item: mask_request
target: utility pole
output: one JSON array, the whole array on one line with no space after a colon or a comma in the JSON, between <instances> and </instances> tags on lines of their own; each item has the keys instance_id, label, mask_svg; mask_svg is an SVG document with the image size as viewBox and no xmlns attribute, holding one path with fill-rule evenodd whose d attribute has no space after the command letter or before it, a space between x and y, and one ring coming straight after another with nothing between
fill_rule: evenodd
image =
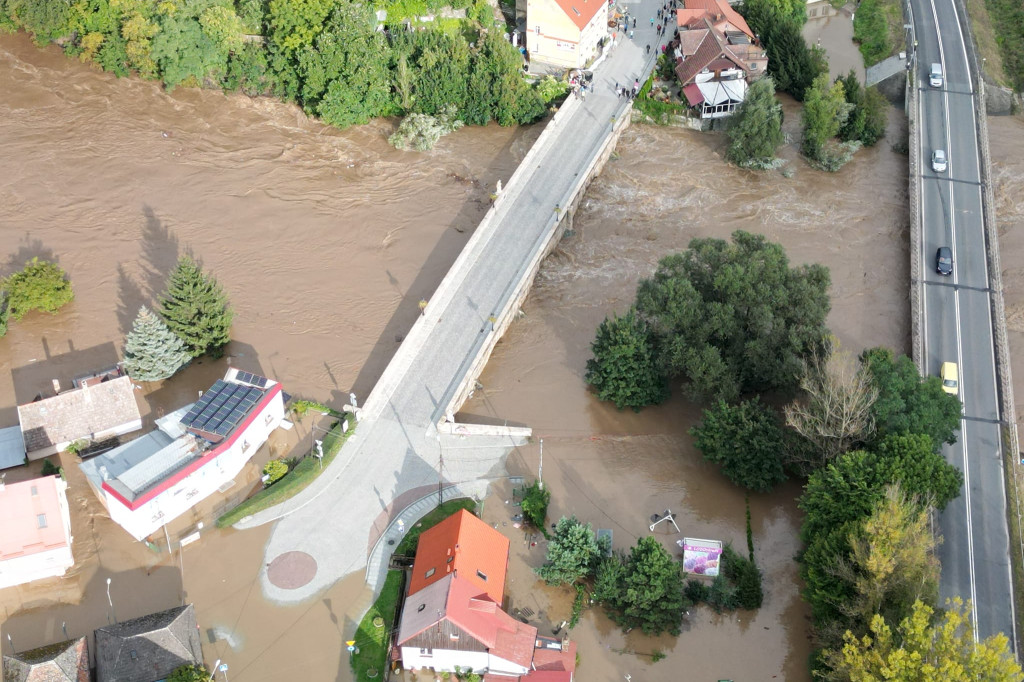
<instances>
[{"instance_id":1,"label":"utility pole","mask_svg":"<svg viewBox=\"0 0 1024 682\"><path fill-rule=\"evenodd\" d=\"M109 576L106 580L108 602L111 612L113 618L114 624L117 624L116 612L113 606L110 592L110 588L112 580Z\"/></svg>"},{"instance_id":2,"label":"utility pole","mask_svg":"<svg viewBox=\"0 0 1024 682\"><path fill-rule=\"evenodd\" d=\"M539 470L538 474L539 488L543 491L543 481L542 477L543 467L543 439L541 438L539 442L540 444L540 449Z\"/></svg>"}]
</instances>

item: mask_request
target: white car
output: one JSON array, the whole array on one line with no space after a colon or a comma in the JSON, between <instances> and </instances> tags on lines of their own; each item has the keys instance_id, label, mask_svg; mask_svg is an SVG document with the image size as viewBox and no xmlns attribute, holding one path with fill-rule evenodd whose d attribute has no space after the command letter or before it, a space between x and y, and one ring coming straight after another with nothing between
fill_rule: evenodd
<instances>
[{"instance_id":1,"label":"white car","mask_svg":"<svg viewBox=\"0 0 1024 682\"><path fill-rule=\"evenodd\" d=\"M948 164L947 158L945 150L937 149L933 151L931 159L931 165L934 172L939 173L946 172Z\"/></svg>"}]
</instances>

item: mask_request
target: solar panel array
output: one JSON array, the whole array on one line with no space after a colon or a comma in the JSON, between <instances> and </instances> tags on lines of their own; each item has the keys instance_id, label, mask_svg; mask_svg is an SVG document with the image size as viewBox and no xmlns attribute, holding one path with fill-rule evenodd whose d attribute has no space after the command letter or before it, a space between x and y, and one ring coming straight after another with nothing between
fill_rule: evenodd
<instances>
[{"instance_id":1,"label":"solar panel array","mask_svg":"<svg viewBox=\"0 0 1024 682\"><path fill-rule=\"evenodd\" d=\"M238 371L236 374L236 380L262 388L266 387L268 380L264 377L243 371Z\"/></svg>"},{"instance_id":2,"label":"solar panel array","mask_svg":"<svg viewBox=\"0 0 1024 682\"><path fill-rule=\"evenodd\" d=\"M225 437L242 421L263 396L263 390L254 387L218 380L189 411L181 421L188 428Z\"/></svg>"}]
</instances>

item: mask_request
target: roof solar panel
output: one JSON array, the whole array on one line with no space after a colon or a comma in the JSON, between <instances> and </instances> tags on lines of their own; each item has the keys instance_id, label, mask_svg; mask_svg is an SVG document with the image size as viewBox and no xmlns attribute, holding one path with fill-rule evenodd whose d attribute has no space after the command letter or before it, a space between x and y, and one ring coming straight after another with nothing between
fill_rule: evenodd
<instances>
[{"instance_id":1,"label":"roof solar panel","mask_svg":"<svg viewBox=\"0 0 1024 682\"><path fill-rule=\"evenodd\" d=\"M236 380L242 382L261 388L265 388L268 382L266 378L249 372L241 371L236 372Z\"/></svg>"},{"instance_id":2,"label":"roof solar panel","mask_svg":"<svg viewBox=\"0 0 1024 682\"><path fill-rule=\"evenodd\" d=\"M193 429L226 437L244 419L263 396L263 390L242 384L218 380L190 410L182 420L184 425ZM263 378L246 373L238 372L238 379L246 382L245 375L266 382Z\"/></svg>"}]
</instances>

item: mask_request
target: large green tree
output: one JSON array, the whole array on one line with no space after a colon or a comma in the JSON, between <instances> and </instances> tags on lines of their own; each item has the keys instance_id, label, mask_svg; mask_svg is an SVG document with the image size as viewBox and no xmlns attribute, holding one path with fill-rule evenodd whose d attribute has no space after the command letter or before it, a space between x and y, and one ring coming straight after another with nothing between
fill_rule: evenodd
<instances>
[{"instance_id":1,"label":"large green tree","mask_svg":"<svg viewBox=\"0 0 1024 682\"><path fill-rule=\"evenodd\" d=\"M220 73L226 70L227 54L202 28L197 18L183 11L162 16L159 21L160 31L152 38L152 57L159 67L163 82L170 88L182 83L200 84L207 74Z\"/></svg>"},{"instance_id":2,"label":"large green tree","mask_svg":"<svg viewBox=\"0 0 1024 682\"><path fill-rule=\"evenodd\" d=\"M628 407L637 410L645 406L660 403L668 397L667 382L657 366L647 326L637 315L633 307L624 316L607 318L599 326L592 347L594 357L587 362L586 382L595 388L600 399L613 402L619 410Z\"/></svg>"},{"instance_id":3,"label":"large green tree","mask_svg":"<svg viewBox=\"0 0 1024 682\"><path fill-rule=\"evenodd\" d=\"M478 48L472 61L464 119L469 124L482 125L493 119L503 126L531 123L541 117L545 111L545 105L537 91L524 81L522 71L522 55L496 31L489 31L481 37Z\"/></svg>"},{"instance_id":4,"label":"large green tree","mask_svg":"<svg viewBox=\"0 0 1024 682\"><path fill-rule=\"evenodd\" d=\"M841 648L826 651L823 657L830 669L817 672L818 677L835 682L887 680L898 682L1017 682L1024 676L1024 672L1016 661L1005 635L999 634L977 643L974 639L969 607L965 609L961 600L957 598L948 602L941 615L937 617L933 608L921 601L914 603L910 614L901 621L895 633L882 615L873 616L869 632L861 636L847 632Z\"/></svg>"},{"instance_id":5,"label":"large green tree","mask_svg":"<svg viewBox=\"0 0 1024 682\"><path fill-rule=\"evenodd\" d=\"M821 351L829 336L825 322L830 306L828 291L830 280L828 269L818 264L791 267L782 247L760 235L739 231L732 234L732 243L717 239L693 239L685 252L663 258L653 276L640 282L637 295L637 310L652 332L660 364L666 374L684 379L693 397L735 400L743 392L793 388L798 383L804 360Z\"/></svg>"},{"instance_id":6,"label":"large green tree","mask_svg":"<svg viewBox=\"0 0 1024 682\"><path fill-rule=\"evenodd\" d=\"M826 142L837 136L849 113L842 81L838 81L830 85L827 74L822 74L815 78L811 87L806 93L802 115L803 135L801 150L804 155L815 160L821 159Z\"/></svg>"},{"instance_id":7,"label":"large green tree","mask_svg":"<svg viewBox=\"0 0 1024 682\"><path fill-rule=\"evenodd\" d=\"M727 132L730 142L727 153L728 160L742 167L753 168L770 168L775 160L776 149L785 141L782 131L782 108L775 96L774 82L769 76L755 82L750 87L743 103L731 119Z\"/></svg>"},{"instance_id":8,"label":"large green tree","mask_svg":"<svg viewBox=\"0 0 1024 682\"><path fill-rule=\"evenodd\" d=\"M132 379L145 382L162 380L171 376L191 360L191 356L185 349L183 341L167 327L161 319L146 307L142 306L125 341L123 367Z\"/></svg>"},{"instance_id":9,"label":"large green tree","mask_svg":"<svg viewBox=\"0 0 1024 682\"><path fill-rule=\"evenodd\" d=\"M20 320L29 312L34 310L54 314L62 307L73 300L74 296L71 285L63 269L55 263L34 257L19 271L0 281L0 297L6 296L6 314L15 320Z\"/></svg>"},{"instance_id":10,"label":"large green tree","mask_svg":"<svg viewBox=\"0 0 1024 682\"><path fill-rule=\"evenodd\" d=\"M720 400L710 408L704 410L702 423L690 429L695 445L708 461L721 464L723 474L735 484L756 492L766 492L786 478L783 463L784 441L776 415L756 398L732 405Z\"/></svg>"},{"instance_id":11,"label":"large green tree","mask_svg":"<svg viewBox=\"0 0 1024 682\"><path fill-rule=\"evenodd\" d=\"M889 348L875 348L864 351L860 359L867 369L878 391L878 397L871 406L878 440L894 434L928 434L936 450L944 443L952 444L956 442L956 432L960 427L962 405L957 397L943 392L939 377L922 378L912 360L904 355L897 357Z\"/></svg>"},{"instance_id":12,"label":"large green tree","mask_svg":"<svg viewBox=\"0 0 1024 682\"><path fill-rule=\"evenodd\" d=\"M574 516L568 518L563 516L555 526L547 548L546 563L534 570L548 585L564 585L573 583L592 574L597 566L604 549L598 542L590 524L583 524Z\"/></svg>"},{"instance_id":13,"label":"large green tree","mask_svg":"<svg viewBox=\"0 0 1024 682\"><path fill-rule=\"evenodd\" d=\"M683 594L683 580L679 564L653 536L640 538L627 557L615 554L600 563L595 584L594 598L604 603L611 618L624 628L639 627L645 634L656 635L668 632L678 636L686 603Z\"/></svg>"},{"instance_id":14,"label":"large green tree","mask_svg":"<svg viewBox=\"0 0 1024 682\"><path fill-rule=\"evenodd\" d=\"M190 256L186 255L181 257L168 279L167 288L160 301L160 312L169 329L182 339L189 354L194 358L207 353L217 358L222 354L223 348L230 340L230 329L234 314L229 306L227 296L215 278L204 273L199 264Z\"/></svg>"},{"instance_id":15,"label":"large green tree","mask_svg":"<svg viewBox=\"0 0 1024 682\"><path fill-rule=\"evenodd\" d=\"M885 135L887 120L888 103L876 87L862 88L855 72L851 69L847 76L836 79L842 82L847 103L853 107L838 133L839 138L845 142L857 141L866 146L872 146Z\"/></svg>"},{"instance_id":16,"label":"large green tree","mask_svg":"<svg viewBox=\"0 0 1024 682\"><path fill-rule=\"evenodd\" d=\"M806 19L806 3L799 6L796 0L781 2L777 0L744 0L741 10L753 32L760 37L768 58L768 73L774 79L777 90L791 94L798 100L803 100L805 92L819 73L827 72L827 63L819 49L809 47L802 37L802 26Z\"/></svg>"}]
</instances>

